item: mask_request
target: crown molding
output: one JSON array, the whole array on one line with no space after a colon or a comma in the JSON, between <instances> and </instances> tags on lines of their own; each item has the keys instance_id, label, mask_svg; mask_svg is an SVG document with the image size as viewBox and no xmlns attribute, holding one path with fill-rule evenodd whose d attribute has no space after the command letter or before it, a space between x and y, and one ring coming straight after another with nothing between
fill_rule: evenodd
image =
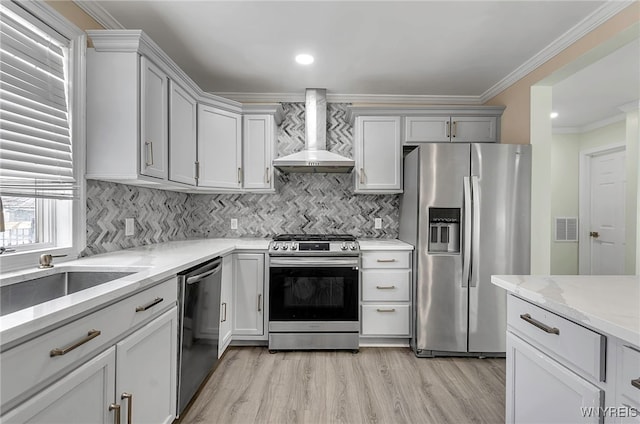
<instances>
[{"instance_id":1,"label":"crown molding","mask_svg":"<svg viewBox=\"0 0 640 424\"><path fill-rule=\"evenodd\" d=\"M480 105L485 103L518 81L622 10L635 2L635 0L608 0L608 1L524 63L479 96L404 95L332 94L327 94L327 101L333 103L359 103L419 105L434 105L441 104ZM231 92L215 92L214 95L231 99L240 102L256 103L285 102L304 102L304 93L253 93ZM120 23L97 2L88 0L72 0L77 5L106 29L126 29Z\"/></svg>"},{"instance_id":2,"label":"crown molding","mask_svg":"<svg viewBox=\"0 0 640 424\"><path fill-rule=\"evenodd\" d=\"M125 27L121 24L108 12L98 3L94 1L84 0L73 0L74 3L106 29L125 29Z\"/></svg>"},{"instance_id":3,"label":"crown molding","mask_svg":"<svg viewBox=\"0 0 640 424\"><path fill-rule=\"evenodd\" d=\"M618 106L618 109L626 113L635 111L639 109L640 109L640 100L638 100Z\"/></svg>"},{"instance_id":4,"label":"crown molding","mask_svg":"<svg viewBox=\"0 0 640 424\"><path fill-rule=\"evenodd\" d=\"M622 112L621 114L617 114L580 127L556 127L552 128L552 134L582 134L622 121L626 119L626 114ZM636 105L637 108L637 102Z\"/></svg>"},{"instance_id":5,"label":"crown molding","mask_svg":"<svg viewBox=\"0 0 640 424\"><path fill-rule=\"evenodd\" d=\"M334 103L373 104L406 105L482 105L479 96L450 96L428 95L400 95L368 94L337 94L327 93L327 102ZM256 93L234 92L216 92L212 94L237 101L243 103L272 103L276 102L291 103L305 103L305 93Z\"/></svg>"},{"instance_id":6,"label":"crown molding","mask_svg":"<svg viewBox=\"0 0 640 424\"><path fill-rule=\"evenodd\" d=\"M481 102L485 103L518 81L593 30L624 9L635 2L634 0L609 0L604 4L535 55L487 90L480 95Z\"/></svg>"}]
</instances>

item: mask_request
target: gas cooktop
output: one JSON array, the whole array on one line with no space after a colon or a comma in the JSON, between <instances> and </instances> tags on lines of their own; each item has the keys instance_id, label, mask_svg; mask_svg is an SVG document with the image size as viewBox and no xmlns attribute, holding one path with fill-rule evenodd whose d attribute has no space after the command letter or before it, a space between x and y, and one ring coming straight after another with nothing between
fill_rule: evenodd
<instances>
[{"instance_id":1,"label":"gas cooktop","mask_svg":"<svg viewBox=\"0 0 640 424\"><path fill-rule=\"evenodd\" d=\"M274 241L337 241L354 241L356 240L355 236L348 234L279 234L273 237Z\"/></svg>"},{"instance_id":2,"label":"gas cooktop","mask_svg":"<svg viewBox=\"0 0 640 424\"><path fill-rule=\"evenodd\" d=\"M274 236L269 249L270 255L286 256L301 255L350 255L359 254L359 246L354 235L347 234L281 234Z\"/></svg>"}]
</instances>

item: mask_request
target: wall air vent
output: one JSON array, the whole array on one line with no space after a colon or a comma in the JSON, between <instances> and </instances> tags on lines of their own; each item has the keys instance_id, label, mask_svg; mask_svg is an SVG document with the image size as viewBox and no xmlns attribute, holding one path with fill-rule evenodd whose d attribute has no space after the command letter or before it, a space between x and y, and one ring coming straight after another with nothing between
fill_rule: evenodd
<instances>
[{"instance_id":1,"label":"wall air vent","mask_svg":"<svg viewBox=\"0 0 640 424\"><path fill-rule=\"evenodd\" d=\"M574 217L555 217L555 242L578 242L578 218Z\"/></svg>"}]
</instances>

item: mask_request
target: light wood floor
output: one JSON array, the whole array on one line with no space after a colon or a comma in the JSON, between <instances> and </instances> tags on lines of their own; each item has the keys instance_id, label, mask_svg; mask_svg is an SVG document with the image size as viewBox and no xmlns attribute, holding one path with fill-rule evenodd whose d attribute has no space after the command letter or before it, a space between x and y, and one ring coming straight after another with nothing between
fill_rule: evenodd
<instances>
[{"instance_id":1,"label":"light wood floor","mask_svg":"<svg viewBox=\"0 0 640 424\"><path fill-rule=\"evenodd\" d=\"M248 424L257 423L371 423L382 424L405 423L415 424L438 423L504 423L505 391L505 359L449 358L417 358L409 348L362 348L358 354L343 351L281 352L270 354L266 347L234 347L228 350L195 401L182 417L181 424L200 423Z\"/></svg>"}]
</instances>

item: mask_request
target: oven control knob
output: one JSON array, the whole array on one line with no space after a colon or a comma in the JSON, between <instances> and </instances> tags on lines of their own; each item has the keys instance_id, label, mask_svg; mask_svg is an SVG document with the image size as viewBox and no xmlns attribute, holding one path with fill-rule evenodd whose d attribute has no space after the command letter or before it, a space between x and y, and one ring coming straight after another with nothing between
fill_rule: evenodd
<instances>
[{"instance_id":1,"label":"oven control knob","mask_svg":"<svg viewBox=\"0 0 640 424\"><path fill-rule=\"evenodd\" d=\"M356 244L352 242L349 247L352 250L356 250L357 246Z\"/></svg>"},{"instance_id":2,"label":"oven control knob","mask_svg":"<svg viewBox=\"0 0 640 424\"><path fill-rule=\"evenodd\" d=\"M297 250L297 245L294 243L292 243L291 248L291 250Z\"/></svg>"},{"instance_id":3,"label":"oven control knob","mask_svg":"<svg viewBox=\"0 0 640 424\"><path fill-rule=\"evenodd\" d=\"M340 246L341 250L345 251L343 250L347 250L347 246L346 242L342 242L341 247Z\"/></svg>"},{"instance_id":4,"label":"oven control knob","mask_svg":"<svg viewBox=\"0 0 640 424\"><path fill-rule=\"evenodd\" d=\"M288 244L283 244L282 246L282 250L287 250L288 248Z\"/></svg>"},{"instance_id":5,"label":"oven control knob","mask_svg":"<svg viewBox=\"0 0 640 424\"><path fill-rule=\"evenodd\" d=\"M279 244L275 243L273 246L273 250L279 250Z\"/></svg>"}]
</instances>

